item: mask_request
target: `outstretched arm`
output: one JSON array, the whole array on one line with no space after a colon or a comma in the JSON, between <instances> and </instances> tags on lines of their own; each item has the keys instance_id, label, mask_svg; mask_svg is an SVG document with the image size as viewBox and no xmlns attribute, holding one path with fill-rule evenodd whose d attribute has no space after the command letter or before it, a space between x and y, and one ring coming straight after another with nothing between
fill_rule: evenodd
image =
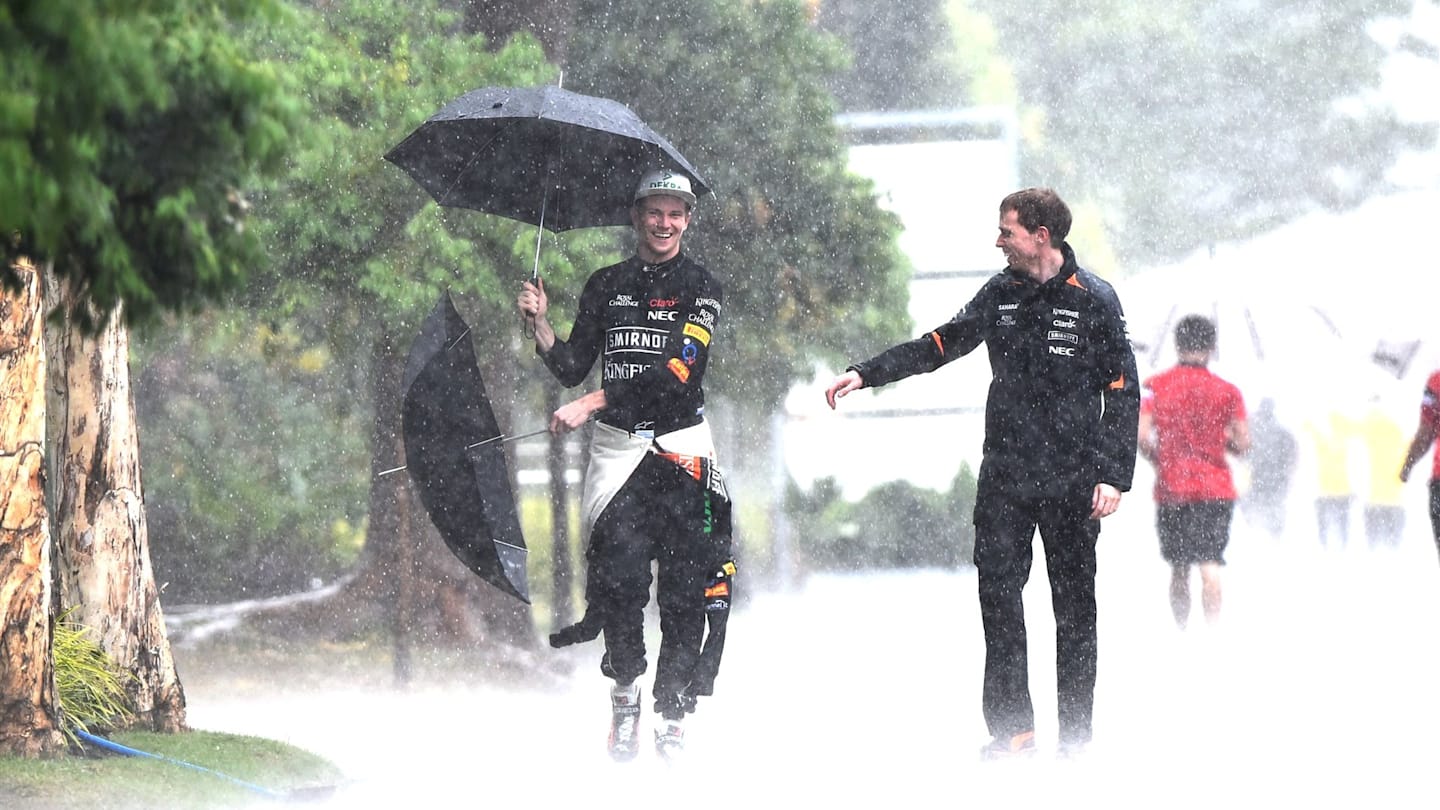
<instances>
[{"instance_id":1,"label":"outstretched arm","mask_svg":"<svg viewBox=\"0 0 1440 810\"><path fill-rule=\"evenodd\" d=\"M851 392L864 387L864 382L858 372L853 369L849 369L843 374L835 378L827 389L825 393L827 403L833 411L836 407L836 400L847 395Z\"/></svg>"},{"instance_id":2,"label":"outstretched arm","mask_svg":"<svg viewBox=\"0 0 1440 810\"><path fill-rule=\"evenodd\" d=\"M1437 433L1435 425L1427 420L1421 423L1411 441L1399 474L1400 481L1407 481L1415 465L1427 453L1437 437Z\"/></svg>"}]
</instances>

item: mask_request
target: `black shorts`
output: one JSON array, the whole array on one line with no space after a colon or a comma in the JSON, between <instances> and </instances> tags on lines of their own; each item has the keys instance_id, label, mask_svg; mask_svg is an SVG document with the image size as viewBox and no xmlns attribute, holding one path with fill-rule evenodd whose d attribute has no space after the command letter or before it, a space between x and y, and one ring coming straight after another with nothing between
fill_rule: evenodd
<instances>
[{"instance_id":1,"label":"black shorts","mask_svg":"<svg viewBox=\"0 0 1440 810\"><path fill-rule=\"evenodd\" d=\"M1220 500L1156 506L1157 530L1162 558L1172 564L1189 564L1205 562L1224 563L1223 554L1228 544L1234 507L1234 501Z\"/></svg>"}]
</instances>

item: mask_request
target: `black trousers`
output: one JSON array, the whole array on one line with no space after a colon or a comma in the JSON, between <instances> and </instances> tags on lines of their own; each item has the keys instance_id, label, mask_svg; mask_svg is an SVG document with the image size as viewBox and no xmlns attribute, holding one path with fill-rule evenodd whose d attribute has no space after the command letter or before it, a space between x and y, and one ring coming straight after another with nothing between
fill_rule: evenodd
<instances>
[{"instance_id":1,"label":"black trousers","mask_svg":"<svg viewBox=\"0 0 1440 810\"><path fill-rule=\"evenodd\" d=\"M1090 519L1092 493L1063 498L1016 498L996 493L982 493L977 501L974 520L976 531L974 560L978 573L979 597L986 647L982 704L990 734L1003 739L1034 728L1034 710L1028 682L1028 652L1022 593L1031 571L1033 540L1037 527L1042 539L1056 625L1059 730L1061 743L1082 743L1090 741L1097 657L1095 582L1096 548L1101 521Z\"/></svg>"},{"instance_id":2,"label":"black trousers","mask_svg":"<svg viewBox=\"0 0 1440 810\"><path fill-rule=\"evenodd\" d=\"M601 670L619 683L630 683L647 670L643 619L652 581L651 562L655 560L658 577L656 589L662 635L653 690L657 712L673 720L694 709L694 693L689 689L704 640L706 624L706 583L730 555L730 536L713 531L710 496L705 487L673 463L649 453L596 521L587 552L587 604L602 607L605 654Z\"/></svg>"},{"instance_id":3,"label":"black trousers","mask_svg":"<svg viewBox=\"0 0 1440 810\"><path fill-rule=\"evenodd\" d=\"M1432 531L1437 547L1437 551L1440 551L1440 479L1429 481L1429 513L1432 527Z\"/></svg>"}]
</instances>

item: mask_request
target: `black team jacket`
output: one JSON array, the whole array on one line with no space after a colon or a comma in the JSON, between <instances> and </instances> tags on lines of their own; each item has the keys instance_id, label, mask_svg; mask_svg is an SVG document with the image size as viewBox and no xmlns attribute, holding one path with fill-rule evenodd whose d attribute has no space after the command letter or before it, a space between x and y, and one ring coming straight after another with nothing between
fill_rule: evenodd
<instances>
[{"instance_id":1,"label":"black team jacket","mask_svg":"<svg viewBox=\"0 0 1440 810\"><path fill-rule=\"evenodd\" d=\"M903 343L851 368L858 371L866 387L879 386L936 369L986 344L993 376L986 403L983 457L978 483L979 495L997 491L1016 497L1077 496L1104 482L1126 492L1131 486L1136 459L1139 394L1135 362L1118 297L1108 283L1077 265L1071 246L1062 243L1064 265L1055 277L1040 285L1009 268L992 277L953 319L915 340Z\"/></svg>"},{"instance_id":2,"label":"black team jacket","mask_svg":"<svg viewBox=\"0 0 1440 810\"><path fill-rule=\"evenodd\" d=\"M712 339L722 308L721 285L706 269L681 253L665 263L650 266L635 256L592 273L581 294L574 324L567 341L558 340L541 358L564 387L579 385L589 374L597 358L603 358L601 384L606 393L607 407L596 419L631 433L660 435L701 422L704 409L703 383Z\"/></svg>"}]
</instances>

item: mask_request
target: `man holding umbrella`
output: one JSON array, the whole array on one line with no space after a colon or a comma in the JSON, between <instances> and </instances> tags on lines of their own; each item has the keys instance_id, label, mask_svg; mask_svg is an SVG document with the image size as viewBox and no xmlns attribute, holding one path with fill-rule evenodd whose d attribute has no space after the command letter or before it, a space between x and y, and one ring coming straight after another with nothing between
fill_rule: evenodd
<instances>
[{"instance_id":1,"label":"man holding umbrella","mask_svg":"<svg viewBox=\"0 0 1440 810\"><path fill-rule=\"evenodd\" d=\"M729 506L704 411L703 377L723 301L719 281L680 250L696 199L686 175L662 169L645 173L634 193L631 220L637 236L636 255L594 273L585 284L568 341L559 339L547 318L548 299L542 282L525 282L516 302L521 315L533 321L535 346L548 369L568 388L583 383L599 358L602 362L601 387L562 406L551 416L550 432L562 435L595 420L581 516L591 530L587 553L586 618L551 639L558 646L604 634L603 673L613 680L610 754L619 761L634 758L639 748L640 686L635 680L645 672L644 611L649 598L652 559L658 562L658 598L662 635L653 690L655 710L663 719L655 734L657 751L668 759L683 749L683 718L713 686L734 569L730 556Z\"/></svg>"}]
</instances>

